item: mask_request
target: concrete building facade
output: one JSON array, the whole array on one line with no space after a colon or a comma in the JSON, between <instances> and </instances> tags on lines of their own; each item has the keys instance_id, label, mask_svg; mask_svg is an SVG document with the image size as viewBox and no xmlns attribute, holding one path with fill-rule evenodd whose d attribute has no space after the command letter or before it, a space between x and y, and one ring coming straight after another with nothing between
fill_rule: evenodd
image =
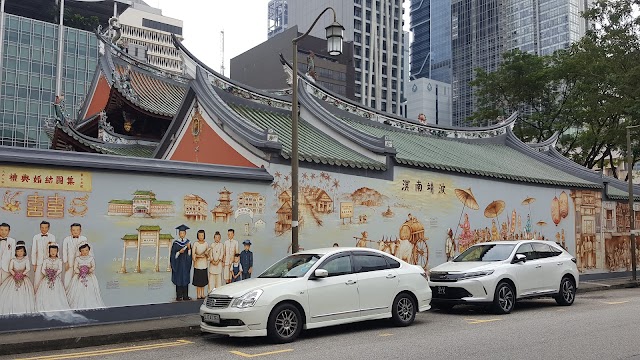
<instances>
[{"instance_id":1,"label":"concrete building facade","mask_svg":"<svg viewBox=\"0 0 640 360\"><path fill-rule=\"evenodd\" d=\"M407 118L423 122L420 114L425 115L424 123L438 125L451 126L451 84L426 78L420 78L410 81L407 93Z\"/></svg>"}]
</instances>

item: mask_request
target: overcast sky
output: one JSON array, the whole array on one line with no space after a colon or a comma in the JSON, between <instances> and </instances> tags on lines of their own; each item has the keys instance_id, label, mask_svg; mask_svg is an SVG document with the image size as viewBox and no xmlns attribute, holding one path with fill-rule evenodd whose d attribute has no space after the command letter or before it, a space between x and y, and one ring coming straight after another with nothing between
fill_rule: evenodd
<instances>
[{"instance_id":1,"label":"overcast sky","mask_svg":"<svg viewBox=\"0 0 640 360\"><path fill-rule=\"evenodd\" d=\"M220 33L224 29L225 35L224 55L225 59L225 73L229 77L229 59L267 40L267 5L270 0L144 0L151 6L159 8L163 11L163 15L179 19L184 22L183 35L185 39L184 44L192 53L216 71L220 71L221 60ZM409 1L405 0L405 31L409 26Z\"/></svg>"}]
</instances>

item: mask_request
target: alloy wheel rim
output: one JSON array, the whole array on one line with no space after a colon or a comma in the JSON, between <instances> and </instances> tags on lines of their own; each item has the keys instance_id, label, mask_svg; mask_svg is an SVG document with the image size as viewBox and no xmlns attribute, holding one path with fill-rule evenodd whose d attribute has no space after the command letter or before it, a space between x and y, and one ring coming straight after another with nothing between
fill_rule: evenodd
<instances>
[{"instance_id":1,"label":"alloy wheel rim","mask_svg":"<svg viewBox=\"0 0 640 360\"><path fill-rule=\"evenodd\" d=\"M563 290L563 296L564 300L568 303L571 303L573 300L575 295L574 294L574 289L573 285L569 280L565 280L563 283L562 292Z\"/></svg>"},{"instance_id":2,"label":"alloy wheel rim","mask_svg":"<svg viewBox=\"0 0 640 360\"><path fill-rule=\"evenodd\" d=\"M281 336L285 338L291 337L297 329L298 325L298 320L296 315L291 309L287 309L280 312L276 317L275 322L276 332Z\"/></svg>"},{"instance_id":3,"label":"alloy wheel rim","mask_svg":"<svg viewBox=\"0 0 640 360\"><path fill-rule=\"evenodd\" d=\"M513 293L509 287L505 285L506 286L504 286L500 288L498 297L499 303L500 306L503 311L510 311L513 305Z\"/></svg>"},{"instance_id":4,"label":"alloy wheel rim","mask_svg":"<svg viewBox=\"0 0 640 360\"><path fill-rule=\"evenodd\" d=\"M413 315L414 308L413 303L410 299L406 298L403 298L399 300L397 308L397 312L400 319L405 322L410 320Z\"/></svg>"}]
</instances>

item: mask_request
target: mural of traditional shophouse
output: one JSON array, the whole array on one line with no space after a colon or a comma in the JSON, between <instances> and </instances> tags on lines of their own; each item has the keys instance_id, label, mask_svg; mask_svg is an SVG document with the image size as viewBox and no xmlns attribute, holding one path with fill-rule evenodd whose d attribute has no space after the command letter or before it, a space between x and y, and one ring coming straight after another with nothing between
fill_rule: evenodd
<instances>
[{"instance_id":1,"label":"mural of traditional shophouse","mask_svg":"<svg viewBox=\"0 0 640 360\"><path fill-rule=\"evenodd\" d=\"M184 196L184 215L187 220L197 221L206 220L208 215L208 203L201 197L197 195L193 194L189 194Z\"/></svg>"},{"instance_id":2,"label":"mural of traditional shophouse","mask_svg":"<svg viewBox=\"0 0 640 360\"><path fill-rule=\"evenodd\" d=\"M233 207L231 203L232 200L231 197L232 192L228 191L226 187L217 193L219 194L218 203L215 208L211 211L214 222L219 222L228 223L233 215Z\"/></svg>"},{"instance_id":3,"label":"mural of traditional shophouse","mask_svg":"<svg viewBox=\"0 0 640 360\"><path fill-rule=\"evenodd\" d=\"M108 204L108 215L113 216L131 216L156 217L169 217L175 215L175 209L173 201L167 201L157 200L154 192L146 190L138 190L133 193L133 198L130 200L111 200Z\"/></svg>"},{"instance_id":4,"label":"mural of traditional shophouse","mask_svg":"<svg viewBox=\"0 0 640 360\"><path fill-rule=\"evenodd\" d=\"M243 192L238 195L238 208L246 208L251 210L254 215L260 215L264 214L264 210L266 205L266 197L258 192Z\"/></svg>"},{"instance_id":5,"label":"mural of traditional shophouse","mask_svg":"<svg viewBox=\"0 0 640 360\"><path fill-rule=\"evenodd\" d=\"M336 174L354 183L366 178L393 183L401 171L425 172L425 178L436 175L455 177L471 184L481 179L484 185L495 189L508 184L522 190L523 196L550 189L571 194L570 218L575 220L575 228L566 233L567 246L572 253L583 252L582 242L595 244L595 261L591 260L589 272L604 272L604 239L617 233L628 237L628 229L601 227L603 200L622 204L628 196L625 183L585 168L564 157L556 148L557 135L539 144L524 144L513 131L518 117L515 112L496 125L480 128L456 128L424 124L389 114L340 97L299 73L300 138L298 151L301 169ZM53 149L155 159L162 161L224 167L219 176L228 176L232 169L267 170L288 165L292 155L291 132L291 88L269 91L252 88L223 76L197 58L176 38L174 42L184 61L183 74L171 75L147 65L141 65L100 36L105 48L100 57L94 84L90 90L84 107L77 118L61 116L46 129L53 139ZM302 194L300 210L321 213L333 207L329 194L317 191ZM291 229L291 194L285 191L278 193L276 235ZM232 211L230 193L224 189L212 214L213 221L229 221ZM108 205L114 213L132 213L136 210L127 200ZM288 60L281 56L284 75L291 81L292 68ZM381 198L376 194L361 203L367 206L382 205ZM640 195L640 187L634 186L634 195ZM430 259L431 266L444 260Z\"/></svg>"},{"instance_id":6,"label":"mural of traditional shophouse","mask_svg":"<svg viewBox=\"0 0 640 360\"><path fill-rule=\"evenodd\" d=\"M154 258L155 262L154 269L155 272L160 272L160 248L168 248L167 252L169 252L173 238L172 234L164 234L160 233L162 227L155 225L145 225L137 228L137 234L127 234L122 237L123 243L123 248L122 261L120 273L128 273L126 261L127 257L127 248L136 248L136 257L134 271L135 273L139 273L143 271L141 267L141 253L143 247L155 247L155 254ZM170 262L167 262L167 267L162 271L171 271Z\"/></svg>"}]
</instances>

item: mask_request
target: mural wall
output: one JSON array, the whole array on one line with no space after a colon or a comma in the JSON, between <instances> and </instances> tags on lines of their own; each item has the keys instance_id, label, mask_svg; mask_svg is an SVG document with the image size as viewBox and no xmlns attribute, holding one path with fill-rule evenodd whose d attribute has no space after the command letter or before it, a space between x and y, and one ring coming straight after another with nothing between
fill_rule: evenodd
<instances>
[{"instance_id":1,"label":"mural wall","mask_svg":"<svg viewBox=\"0 0 640 360\"><path fill-rule=\"evenodd\" d=\"M291 214L291 179L288 167L273 165L269 170L275 180L270 184L226 180L159 176L101 171L85 171L38 167L3 166L0 175L0 191L4 194L0 209L0 222L11 226L0 228L0 253L2 276L0 287L0 315L56 310L94 308L169 302L204 296L208 288L257 274L290 252ZM609 211L616 203L602 203L599 192L576 191L511 184L397 167L394 182L312 170L300 170L301 247L307 249L334 245L377 248L427 268L441 264L475 243L503 239L542 238L558 242L577 255L582 271L624 270L628 266L624 259L624 238L615 232L602 234L603 223L607 230L622 223L614 221L623 210Z\"/></svg>"}]
</instances>

